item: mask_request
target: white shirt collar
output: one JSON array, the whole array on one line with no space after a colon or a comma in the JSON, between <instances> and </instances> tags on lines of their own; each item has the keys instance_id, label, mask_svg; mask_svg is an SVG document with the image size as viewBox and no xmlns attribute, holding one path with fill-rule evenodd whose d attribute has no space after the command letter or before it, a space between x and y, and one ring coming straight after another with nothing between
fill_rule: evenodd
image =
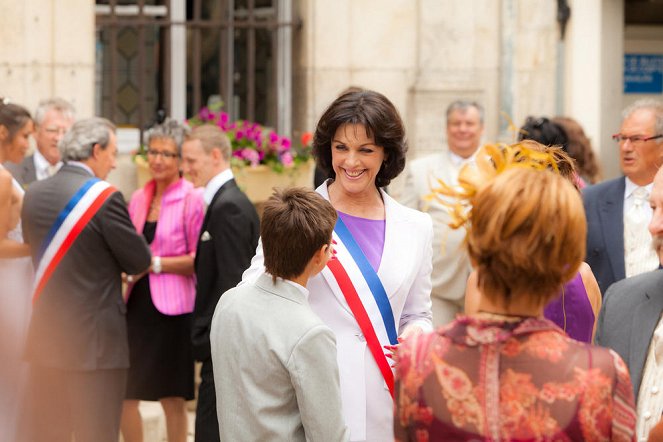
<instances>
[{"instance_id":1,"label":"white shirt collar","mask_svg":"<svg viewBox=\"0 0 663 442\"><path fill-rule=\"evenodd\" d=\"M203 195L205 203L209 206L218 190L227 182L234 178L231 168L228 168L218 174L209 181L205 187L204 193Z\"/></svg>"},{"instance_id":2,"label":"white shirt collar","mask_svg":"<svg viewBox=\"0 0 663 442\"><path fill-rule=\"evenodd\" d=\"M49 168L52 166L39 150L35 150L33 157L35 168L36 176L38 180L41 180L50 177ZM59 162L55 164L56 170L57 170L61 167L62 163L60 160Z\"/></svg>"},{"instance_id":3,"label":"white shirt collar","mask_svg":"<svg viewBox=\"0 0 663 442\"><path fill-rule=\"evenodd\" d=\"M452 151L450 150L448 151L450 160L455 167L460 168L463 164L474 162L478 149L469 157L467 159L456 154Z\"/></svg>"},{"instance_id":4,"label":"white shirt collar","mask_svg":"<svg viewBox=\"0 0 663 442\"><path fill-rule=\"evenodd\" d=\"M636 189L640 187L644 187L647 191L650 195L653 188L653 182L648 184L648 185L643 186L639 186L634 183L627 177L625 177L625 189L624 198L625 200L629 198Z\"/></svg>"},{"instance_id":5,"label":"white shirt collar","mask_svg":"<svg viewBox=\"0 0 663 442\"><path fill-rule=\"evenodd\" d=\"M77 161L68 161L67 164L73 166L81 168L85 170L91 174L91 175L96 177L96 176L93 170L87 165L81 162Z\"/></svg>"}]
</instances>

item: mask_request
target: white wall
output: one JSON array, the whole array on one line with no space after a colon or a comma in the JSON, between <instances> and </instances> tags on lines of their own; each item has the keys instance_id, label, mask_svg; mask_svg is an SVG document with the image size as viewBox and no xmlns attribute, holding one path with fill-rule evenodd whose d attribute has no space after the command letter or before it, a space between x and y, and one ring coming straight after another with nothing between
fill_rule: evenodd
<instances>
[{"instance_id":1,"label":"white wall","mask_svg":"<svg viewBox=\"0 0 663 442\"><path fill-rule=\"evenodd\" d=\"M0 0L0 95L5 95L33 110L41 99L57 96L67 99L75 105L79 116L92 116L94 109L94 32L95 27L94 2L90 0L26 0L22 1Z\"/></svg>"}]
</instances>

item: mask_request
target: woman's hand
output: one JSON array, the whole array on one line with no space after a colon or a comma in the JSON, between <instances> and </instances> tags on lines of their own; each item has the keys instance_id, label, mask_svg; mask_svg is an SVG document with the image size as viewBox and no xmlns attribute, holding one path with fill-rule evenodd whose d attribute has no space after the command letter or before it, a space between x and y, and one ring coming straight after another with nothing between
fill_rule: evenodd
<instances>
[{"instance_id":1,"label":"woman's hand","mask_svg":"<svg viewBox=\"0 0 663 442\"><path fill-rule=\"evenodd\" d=\"M126 273L122 273L122 281L127 284L131 284L135 283L141 279L143 277L148 274L151 268L151 267L145 271L139 274L135 275L127 275Z\"/></svg>"},{"instance_id":2,"label":"woman's hand","mask_svg":"<svg viewBox=\"0 0 663 442\"><path fill-rule=\"evenodd\" d=\"M424 329L418 325L413 324L407 327L401 335L397 339L399 344L393 345L387 345L382 347L386 350L385 356L390 359L394 360L394 355L398 349L402 342L406 340L424 333Z\"/></svg>"}]
</instances>

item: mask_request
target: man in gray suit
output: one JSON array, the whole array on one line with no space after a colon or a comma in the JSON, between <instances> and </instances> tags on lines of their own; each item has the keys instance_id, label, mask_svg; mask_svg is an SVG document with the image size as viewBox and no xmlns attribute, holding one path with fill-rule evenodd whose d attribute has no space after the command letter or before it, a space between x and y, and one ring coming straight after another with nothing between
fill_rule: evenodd
<instances>
[{"instance_id":1,"label":"man in gray suit","mask_svg":"<svg viewBox=\"0 0 663 442\"><path fill-rule=\"evenodd\" d=\"M651 239L647 233L646 226L652 215L646 196L651 193L652 182L657 171L663 163L663 102L652 100L639 100L624 110L622 122L619 133L613 136L619 148L620 154L620 165L624 176L585 188L582 192L587 220L586 261L590 266L598 282L603 296L611 284L622 279L655 269L658 265L657 257L650 249ZM630 214L634 210L639 211L640 224L636 229L628 228Z\"/></svg>"},{"instance_id":2,"label":"man in gray suit","mask_svg":"<svg viewBox=\"0 0 663 442\"><path fill-rule=\"evenodd\" d=\"M265 204L261 228L262 246L266 271L253 283L246 283L224 293L217 304L211 326L210 337L220 436L221 441L277 440L300 441L347 441L350 435L343 421L334 334L311 309L308 303L307 280L322 270L333 253L331 241L337 215L330 203L311 190L292 188L275 193Z\"/></svg>"},{"instance_id":3,"label":"man in gray suit","mask_svg":"<svg viewBox=\"0 0 663 442\"><path fill-rule=\"evenodd\" d=\"M9 162L4 165L19 183L25 188L34 181L46 179L54 174L62 165L61 156L58 148L58 144L64 135L74 123L75 109L69 102L60 98L51 98L40 102L34 114L35 129L34 136L36 143L37 149L33 155L26 156L22 162L18 164Z\"/></svg>"},{"instance_id":4,"label":"man in gray suit","mask_svg":"<svg viewBox=\"0 0 663 442\"><path fill-rule=\"evenodd\" d=\"M446 207L437 201L430 201L426 198L438 184L437 180L441 179L448 184L456 184L460 170L465 164L472 163L479 147L484 128L484 111L482 106L475 102L459 100L451 103L446 110L446 132L448 149L431 155L416 159L407 163L405 184L400 202L409 207L425 211L431 215L434 223L432 289L431 293L433 320L435 326L447 324L453 320L456 314L463 311L466 282L471 270L470 262L467 253L462 246L465 238L465 232L461 229L454 230L449 227L450 216Z\"/></svg>"},{"instance_id":5,"label":"man in gray suit","mask_svg":"<svg viewBox=\"0 0 663 442\"><path fill-rule=\"evenodd\" d=\"M33 441L72 441L72 433L76 440L117 442L122 402L125 392L126 373L129 363L125 314L126 308L121 292L121 273L138 274L147 270L150 265L150 252L146 242L134 229L121 194L103 180L114 166L117 150L114 126L107 119L91 118L76 122L62 140L61 151L65 164L59 172L51 178L33 183L26 192L22 214L24 238L30 246L37 277L37 288L33 297L33 309L26 346L26 357L30 364L29 399L26 422L33 433L26 438ZM64 245L56 249L60 237L70 238L77 231L75 227L68 231L70 225L80 226L79 233L67 249ZM87 207L86 215L77 216L79 210ZM48 262L54 267L42 272Z\"/></svg>"},{"instance_id":6,"label":"man in gray suit","mask_svg":"<svg viewBox=\"0 0 663 442\"><path fill-rule=\"evenodd\" d=\"M658 269L617 282L609 287L605 295L597 326L596 337L597 344L614 349L628 365L637 405L638 420L636 427L639 440L646 440L649 430L659 419L663 410L663 402L656 399L663 393L660 381L663 377L663 364L657 361L663 361L663 270ZM654 213L648 228L653 238L653 245L661 262L663 262L663 168L655 175L650 201Z\"/></svg>"}]
</instances>

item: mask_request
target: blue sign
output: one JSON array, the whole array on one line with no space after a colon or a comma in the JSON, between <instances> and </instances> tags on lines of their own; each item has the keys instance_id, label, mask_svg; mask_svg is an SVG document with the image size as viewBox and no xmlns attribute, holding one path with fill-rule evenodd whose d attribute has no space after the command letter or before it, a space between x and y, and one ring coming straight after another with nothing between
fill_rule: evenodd
<instances>
[{"instance_id":1,"label":"blue sign","mask_svg":"<svg viewBox=\"0 0 663 442\"><path fill-rule=\"evenodd\" d=\"M624 94L658 94L663 93L663 54L624 54Z\"/></svg>"}]
</instances>

